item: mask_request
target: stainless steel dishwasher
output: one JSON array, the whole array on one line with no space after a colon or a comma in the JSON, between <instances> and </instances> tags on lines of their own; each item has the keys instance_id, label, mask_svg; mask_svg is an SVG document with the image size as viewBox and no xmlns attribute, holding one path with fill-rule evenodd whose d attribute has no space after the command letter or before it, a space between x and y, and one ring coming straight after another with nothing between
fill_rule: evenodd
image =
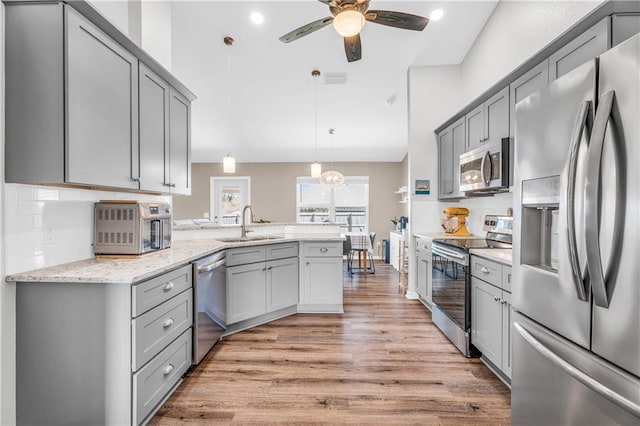
<instances>
[{"instance_id":1,"label":"stainless steel dishwasher","mask_svg":"<svg viewBox=\"0 0 640 426\"><path fill-rule=\"evenodd\" d=\"M226 253L222 251L193 262L193 274L195 278L194 305L195 319L193 345L193 365L198 365L220 338L226 329Z\"/></svg>"}]
</instances>

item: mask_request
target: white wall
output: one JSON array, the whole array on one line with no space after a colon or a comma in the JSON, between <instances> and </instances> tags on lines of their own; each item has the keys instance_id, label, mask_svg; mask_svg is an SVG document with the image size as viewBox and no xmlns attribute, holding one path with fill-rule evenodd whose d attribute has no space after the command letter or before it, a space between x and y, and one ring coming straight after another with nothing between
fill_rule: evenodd
<instances>
[{"instance_id":1,"label":"white wall","mask_svg":"<svg viewBox=\"0 0 640 426\"><path fill-rule=\"evenodd\" d=\"M141 4L141 34L142 48L153 57L168 70L171 71L172 67L172 37L171 2L166 1L148 0L143 0Z\"/></svg>"},{"instance_id":2,"label":"white wall","mask_svg":"<svg viewBox=\"0 0 640 426\"><path fill-rule=\"evenodd\" d=\"M556 38L600 4L603 0L593 1L500 1L482 31L463 61L462 68L463 97L461 107L474 99Z\"/></svg>"}]
</instances>

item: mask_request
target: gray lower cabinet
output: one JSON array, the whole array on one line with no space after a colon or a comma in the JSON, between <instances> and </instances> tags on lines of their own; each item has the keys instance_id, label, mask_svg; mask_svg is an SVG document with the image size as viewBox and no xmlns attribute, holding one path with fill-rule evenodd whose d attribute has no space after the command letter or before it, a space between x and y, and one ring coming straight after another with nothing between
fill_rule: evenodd
<instances>
[{"instance_id":1,"label":"gray lower cabinet","mask_svg":"<svg viewBox=\"0 0 640 426\"><path fill-rule=\"evenodd\" d=\"M606 17L589 29L574 39L549 57L549 82L558 78L579 66L603 53L611 47L611 17Z\"/></svg>"},{"instance_id":2,"label":"gray lower cabinet","mask_svg":"<svg viewBox=\"0 0 640 426\"><path fill-rule=\"evenodd\" d=\"M312 242L304 242L303 255L300 262L300 298L298 308L298 312L343 312L343 282L342 243L331 241L314 241Z\"/></svg>"},{"instance_id":3,"label":"gray lower cabinet","mask_svg":"<svg viewBox=\"0 0 640 426\"><path fill-rule=\"evenodd\" d=\"M253 246L227 250L227 264L226 273L227 287L226 291L227 303L227 309L226 318L229 325L256 318L286 308L294 306L298 303L298 243L284 243L258 246Z\"/></svg>"},{"instance_id":4,"label":"gray lower cabinet","mask_svg":"<svg viewBox=\"0 0 640 426\"><path fill-rule=\"evenodd\" d=\"M416 238L416 282L418 297L430 307L431 306L432 269L432 262L431 241L424 238Z\"/></svg>"},{"instance_id":5,"label":"gray lower cabinet","mask_svg":"<svg viewBox=\"0 0 640 426\"><path fill-rule=\"evenodd\" d=\"M473 345L482 352L482 357L498 369L507 380L511 378L511 332L510 328L512 311L511 306L511 294L506 288L510 289L510 283L503 282L503 278L510 277L511 267L487 260L476 256L472 256L471 301L471 338Z\"/></svg>"},{"instance_id":6,"label":"gray lower cabinet","mask_svg":"<svg viewBox=\"0 0 640 426\"><path fill-rule=\"evenodd\" d=\"M6 181L14 183L47 184L62 184L186 194L190 194L190 101L147 68L137 56L113 38L119 39L114 27L104 31L105 23L100 28L80 13L73 5L61 2L13 2L5 4L6 22L5 41L6 55ZM78 3L80 10L88 6Z\"/></svg>"},{"instance_id":7,"label":"gray lower cabinet","mask_svg":"<svg viewBox=\"0 0 640 426\"><path fill-rule=\"evenodd\" d=\"M459 156L465 152L465 129L466 123L463 117L444 130L438 136L438 150L439 167L438 171L439 181L438 199L455 199L464 198L464 193L461 193L459 189L460 177Z\"/></svg>"},{"instance_id":8,"label":"gray lower cabinet","mask_svg":"<svg viewBox=\"0 0 640 426\"><path fill-rule=\"evenodd\" d=\"M193 301L191 264L134 285L121 283L18 283L16 293L16 396L17 424L67 425L72 424L137 425L147 421L176 387L191 364L192 344ZM190 284L185 288L181 283L186 280ZM160 292L155 289L169 289Z\"/></svg>"}]
</instances>

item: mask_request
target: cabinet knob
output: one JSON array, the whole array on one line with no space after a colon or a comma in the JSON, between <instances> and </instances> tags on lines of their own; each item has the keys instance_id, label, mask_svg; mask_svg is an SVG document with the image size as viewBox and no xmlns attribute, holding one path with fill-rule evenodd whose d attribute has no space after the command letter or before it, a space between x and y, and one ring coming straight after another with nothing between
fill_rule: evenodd
<instances>
[{"instance_id":1,"label":"cabinet knob","mask_svg":"<svg viewBox=\"0 0 640 426\"><path fill-rule=\"evenodd\" d=\"M176 184L175 183L171 183L170 186L170 187L175 188L176 186Z\"/></svg>"},{"instance_id":2,"label":"cabinet knob","mask_svg":"<svg viewBox=\"0 0 640 426\"><path fill-rule=\"evenodd\" d=\"M133 177L130 179L134 182L138 182L138 184L141 180L140 177Z\"/></svg>"},{"instance_id":3,"label":"cabinet knob","mask_svg":"<svg viewBox=\"0 0 640 426\"><path fill-rule=\"evenodd\" d=\"M322 252L323 252L323 253L328 251L329 250L325 247L323 247L319 250Z\"/></svg>"},{"instance_id":4,"label":"cabinet knob","mask_svg":"<svg viewBox=\"0 0 640 426\"><path fill-rule=\"evenodd\" d=\"M170 374L174 369L174 365L170 364L168 364L168 365L164 367L162 371L165 376Z\"/></svg>"},{"instance_id":5,"label":"cabinet knob","mask_svg":"<svg viewBox=\"0 0 640 426\"><path fill-rule=\"evenodd\" d=\"M507 304L507 301L503 299L502 300L501 298L500 303L504 305Z\"/></svg>"},{"instance_id":6,"label":"cabinet knob","mask_svg":"<svg viewBox=\"0 0 640 426\"><path fill-rule=\"evenodd\" d=\"M171 187L171 184L167 183L163 183L162 185L166 187Z\"/></svg>"},{"instance_id":7,"label":"cabinet knob","mask_svg":"<svg viewBox=\"0 0 640 426\"><path fill-rule=\"evenodd\" d=\"M311 262L307 261L306 260L305 265L310 265L310 263Z\"/></svg>"},{"instance_id":8,"label":"cabinet knob","mask_svg":"<svg viewBox=\"0 0 640 426\"><path fill-rule=\"evenodd\" d=\"M267 268L267 270L271 270L274 268L271 266Z\"/></svg>"},{"instance_id":9,"label":"cabinet knob","mask_svg":"<svg viewBox=\"0 0 640 426\"><path fill-rule=\"evenodd\" d=\"M500 300L500 298L495 296L494 297L494 301L499 302Z\"/></svg>"},{"instance_id":10,"label":"cabinet knob","mask_svg":"<svg viewBox=\"0 0 640 426\"><path fill-rule=\"evenodd\" d=\"M163 290L166 292L170 291L171 290L175 287L174 283L170 281L164 286Z\"/></svg>"},{"instance_id":11,"label":"cabinet knob","mask_svg":"<svg viewBox=\"0 0 640 426\"><path fill-rule=\"evenodd\" d=\"M173 318L169 318L163 322L163 326L164 328L168 328L172 326L174 322L174 320Z\"/></svg>"},{"instance_id":12,"label":"cabinet knob","mask_svg":"<svg viewBox=\"0 0 640 426\"><path fill-rule=\"evenodd\" d=\"M482 266L480 269L481 272L485 274L489 274L490 272L487 267Z\"/></svg>"}]
</instances>

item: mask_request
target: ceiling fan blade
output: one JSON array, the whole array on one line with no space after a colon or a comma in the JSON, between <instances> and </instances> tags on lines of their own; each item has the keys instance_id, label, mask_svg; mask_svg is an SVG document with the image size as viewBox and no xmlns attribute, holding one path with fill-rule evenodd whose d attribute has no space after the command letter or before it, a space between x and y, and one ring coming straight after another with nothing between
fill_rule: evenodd
<instances>
[{"instance_id":1,"label":"ceiling fan blade","mask_svg":"<svg viewBox=\"0 0 640 426\"><path fill-rule=\"evenodd\" d=\"M362 55L361 41L359 33L355 35L350 37L344 37L344 43L345 51L347 58L348 62L352 62L360 60Z\"/></svg>"},{"instance_id":2,"label":"ceiling fan blade","mask_svg":"<svg viewBox=\"0 0 640 426\"><path fill-rule=\"evenodd\" d=\"M421 31L425 28L429 21L429 19L425 17L395 11L369 10L365 16L367 21L397 28L419 31Z\"/></svg>"},{"instance_id":3,"label":"ceiling fan blade","mask_svg":"<svg viewBox=\"0 0 640 426\"><path fill-rule=\"evenodd\" d=\"M332 22L334 18L332 17L326 17L310 23L294 30L280 37L279 40L285 43L288 43L298 39L318 30L326 26Z\"/></svg>"}]
</instances>

